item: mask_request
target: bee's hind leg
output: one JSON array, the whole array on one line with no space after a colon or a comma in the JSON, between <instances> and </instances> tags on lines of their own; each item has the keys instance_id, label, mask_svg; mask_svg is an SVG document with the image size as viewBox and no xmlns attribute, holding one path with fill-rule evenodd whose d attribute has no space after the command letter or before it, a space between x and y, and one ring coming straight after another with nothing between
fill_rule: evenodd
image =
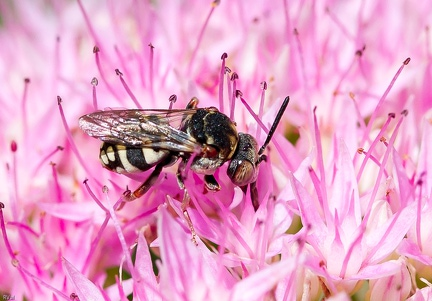
<instances>
[{"instance_id":1,"label":"bee's hind leg","mask_svg":"<svg viewBox=\"0 0 432 301\"><path fill-rule=\"evenodd\" d=\"M150 175L138 188L133 191L127 190L124 193L124 200L120 206L120 207L116 209L119 210L123 207L125 202L129 202L141 197L154 185L158 178L163 168L173 163L173 161L177 159L176 157L170 157L172 156L168 157L163 161L156 165L154 169Z\"/></svg>"}]
</instances>

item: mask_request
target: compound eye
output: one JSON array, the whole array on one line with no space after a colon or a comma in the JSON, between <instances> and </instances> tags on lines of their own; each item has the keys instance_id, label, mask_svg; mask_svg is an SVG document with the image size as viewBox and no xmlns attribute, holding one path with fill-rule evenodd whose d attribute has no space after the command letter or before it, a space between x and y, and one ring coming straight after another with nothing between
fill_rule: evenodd
<instances>
[{"instance_id":1,"label":"compound eye","mask_svg":"<svg viewBox=\"0 0 432 301\"><path fill-rule=\"evenodd\" d=\"M244 186L256 181L257 175L257 171L254 164L246 160L235 160L235 159L231 161L227 170L227 173L233 183L238 186Z\"/></svg>"}]
</instances>

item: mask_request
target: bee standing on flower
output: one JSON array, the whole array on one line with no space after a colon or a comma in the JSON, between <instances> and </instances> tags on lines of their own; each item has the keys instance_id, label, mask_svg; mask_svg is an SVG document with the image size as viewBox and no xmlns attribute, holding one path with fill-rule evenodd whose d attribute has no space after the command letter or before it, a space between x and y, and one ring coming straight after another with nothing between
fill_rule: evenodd
<instances>
[{"instance_id":1,"label":"bee standing on flower","mask_svg":"<svg viewBox=\"0 0 432 301\"><path fill-rule=\"evenodd\" d=\"M187 166L194 172L204 175L205 184L208 190L215 191L220 190L220 186L213 175L216 170L226 162L230 161L227 171L228 176L235 185L239 186L245 191L250 183L251 198L256 211L259 205L256 184L259 164L267 158L263 153L268 145L289 102L289 97L286 97L268 134L266 141L260 149L255 138L249 134L237 132L235 123L227 116L214 107L204 108L197 108L198 98L192 98L186 109L174 110L114 110L98 111L82 116L79 120L80 128L90 136L98 138L103 141L100 150L100 158L103 166L112 171L123 174L128 173L142 172L154 167L155 168L146 181L133 192L127 191L125 196L126 200L130 201L143 196L156 181L164 167L172 165L181 157L177 173L177 178L180 189L184 189L184 174Z\"/></svg>"}]
</instances>

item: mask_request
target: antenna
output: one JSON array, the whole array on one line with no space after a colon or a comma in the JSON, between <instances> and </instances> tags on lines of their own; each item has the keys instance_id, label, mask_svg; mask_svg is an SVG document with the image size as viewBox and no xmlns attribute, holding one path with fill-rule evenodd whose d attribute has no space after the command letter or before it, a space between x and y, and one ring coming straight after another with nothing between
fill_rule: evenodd
<instances>
[{"instance_id":1,"label":"antenna","mask_svg":"<svg viewBox=\"0 0 432 301\"><path fill-rule=\"evenodd\" d=\"M268 135L264 143L260 149L258 153L259 156L261 156L270 142L275 131L280 121L282 116L283 116L284 112L288 105L290 99L288 95L284 100L276 116L272 126L269 131Z\"/></svg>"}]
</instances>

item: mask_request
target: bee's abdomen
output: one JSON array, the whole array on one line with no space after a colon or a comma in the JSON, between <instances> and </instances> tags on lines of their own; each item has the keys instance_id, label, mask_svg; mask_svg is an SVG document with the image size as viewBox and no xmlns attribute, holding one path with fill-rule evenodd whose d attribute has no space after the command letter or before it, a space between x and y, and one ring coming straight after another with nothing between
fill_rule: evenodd
<instances>
[{"instance_id":1,"label":"bee's abdomen","mask_svg":"<svg viewBox=\"0 0 432 301\"><path fill-rule=\"evenodd\" d=\"M100 151L100 159L103 167L121 174L128 173L135 173L145 171L151 168L163 160L169 155L169 151L163 150L156 150L149 148L138 148L128 147L121 145L112 144L103 142L101 146Z\"/></svg>"}]
</instances>

